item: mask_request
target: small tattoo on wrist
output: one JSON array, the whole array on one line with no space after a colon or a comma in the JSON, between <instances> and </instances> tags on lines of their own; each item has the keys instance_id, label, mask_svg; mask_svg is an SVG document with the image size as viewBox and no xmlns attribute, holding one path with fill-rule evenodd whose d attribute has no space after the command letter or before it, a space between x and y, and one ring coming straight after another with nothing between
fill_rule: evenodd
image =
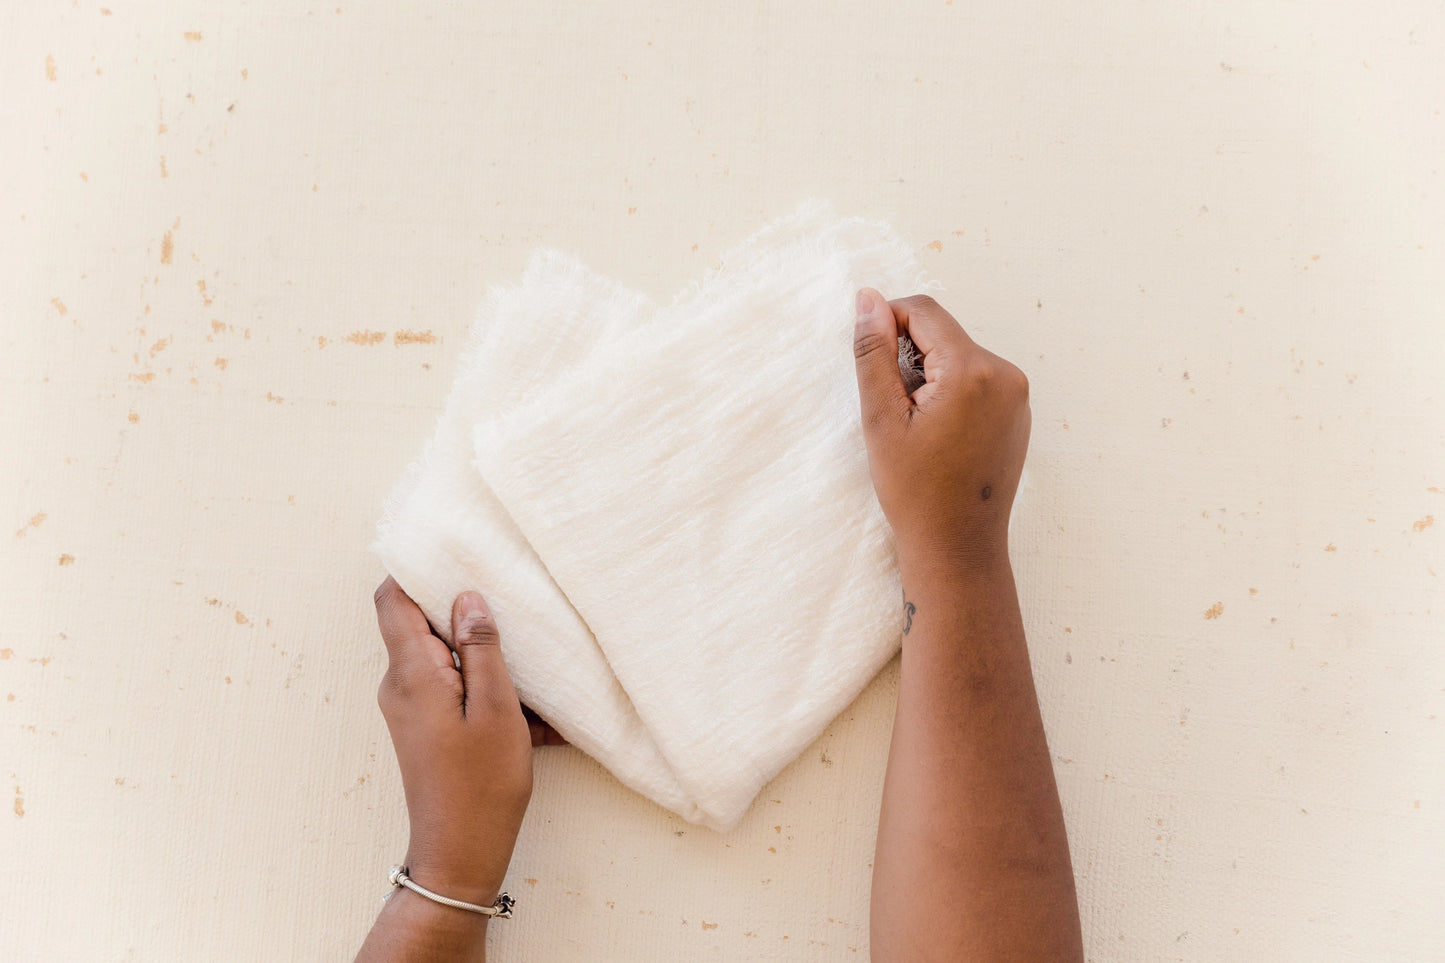
<instances>
[{"instance_id":1,"label":"small tattoo on wrist","mask_svg":"<svg viewBox=\"0 0 1445 963\"><path fill-rule=\"evenodd\" d=\"M905 624L902 631L904 635L909 634L916 609L915 604L906 599L906 589L903 594L903 606L905 618Z\"/></svg>"}]
</instances>

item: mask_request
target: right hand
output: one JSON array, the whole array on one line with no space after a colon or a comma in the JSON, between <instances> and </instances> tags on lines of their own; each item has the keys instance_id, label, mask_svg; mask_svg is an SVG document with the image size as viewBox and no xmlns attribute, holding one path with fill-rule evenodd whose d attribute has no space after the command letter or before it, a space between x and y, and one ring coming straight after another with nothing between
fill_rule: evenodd
<instances>
[{"instance_id":1,"label":"right hand","mask_svg":"<svg viewBox=\"0 0 1445 963\"><path fill-rule=\"evenodd\" d=\"M881 506L897 538L901 557L941 553L950 560L989 565L1007 561L1008 521L1026 454L1031 424L1027 379L1018 367L976 344L949 313L928 296L912 296L888 302L873 288L859 290L854 345L863 424L872 480ZM907 334L922 354L925 383L909 395L897 364L897 337Z\"/></svg>"}]
</instances>

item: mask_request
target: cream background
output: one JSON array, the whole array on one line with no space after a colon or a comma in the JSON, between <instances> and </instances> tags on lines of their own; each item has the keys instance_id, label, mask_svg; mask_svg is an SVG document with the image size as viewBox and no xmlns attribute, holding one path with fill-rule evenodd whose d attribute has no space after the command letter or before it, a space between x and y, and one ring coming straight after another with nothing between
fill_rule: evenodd
<instances>
[{"instance_id":1,"label":"cream background","mask_svg":"<svg viewBox=\"0 0 1445 963\"><path fill-rule=\"evenodd\" d=\"M1441 324L1445 319L1445 14L1439 4L1139 3L375 3L13 3L0 9L0 516L5 617L0 627L0 958L26 960L341 959L355 950L406 837L401 789L373 693L383 665L368 596L381 571L364 550L382 497L428 434L483 287L514 278L535 244L558 245L664 299L734 242L808 195L897 224L948 288L944 299L980 340L1026 367L1035 388L1031 488L1014 546L1035 668L1071 833L1090 960L1439 960L1445 957L1445 658L1441 654L1445 465ZM535 797L512 868L520 916L493 932L495 960L845 960L865 957L869 860L896 677L890 668L725 838L687 825L629 794L573 749L540 754Z\"/></svg>"}]
</instances>

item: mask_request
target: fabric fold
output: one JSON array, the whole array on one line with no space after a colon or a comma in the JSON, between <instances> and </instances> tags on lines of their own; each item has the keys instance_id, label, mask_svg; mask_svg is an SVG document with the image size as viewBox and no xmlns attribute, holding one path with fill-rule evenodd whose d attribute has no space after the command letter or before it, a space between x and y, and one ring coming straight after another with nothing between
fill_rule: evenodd
<instances>
[{"instance_id":1,"label":"fabric fold","mask_svg":"<svg viewBox=\"0 0 1445 963\"><path fill-rule=\"evenodd\" d=\"M519 695L628 786L691 820L723 831L735 825L761 787L816 738L896 651L901 633L898 580L892 540L868 477L851 348L854 292L867 284L892 297L930 288L911 251L884 225L838 216L826 204L809 203L754 235L663 308L555 253L538 254L517 286L488 296L436 436L390 500L375 550L440 629L455 593L476 587L492 602Z\"/></svg>"}]
</instances>

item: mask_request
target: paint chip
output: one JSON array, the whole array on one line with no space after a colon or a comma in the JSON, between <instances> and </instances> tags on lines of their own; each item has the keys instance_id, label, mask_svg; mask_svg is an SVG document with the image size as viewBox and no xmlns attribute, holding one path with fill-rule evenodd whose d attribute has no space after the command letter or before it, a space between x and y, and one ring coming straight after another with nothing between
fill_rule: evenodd
<instances>
[{"instance_id":1,"label":"paint chip","mask_svg":"<svg viewBox=\"0 0 1445 963\"><path fill-rule=\"evenodd\" d=\"M172 231L167 231L162 238L161 248L160 263L168 265L172 263L173 253L174 249Z\"/></svg>"},{"instance_id":2,"label":"paint chip","mask_svg":"<svg viewBox=\"0 0 1445 963\"><path fill-rule=\"evenodd\" d=\"M1417 533L1422 532L1433 526L1435 520L1432 515L1428 515L1423 518L1414 522L1412 527L1413 531Z\"/></svg>"},{"instance_id":3,"label":"paint chip","mask_svg":"<svg viewBox=\"0 0 1445 963\"><path fill-rule=\"evenodd\" d=\"M395 345L412 344L435 344L439 339L428 329L427 331L396 331L393 338Z\"/></svg>"},{"instance_id":4,"label":"paint chip","mask_svg":"<svg viewBox=\"0 0 1445 963\"><path fill-rule=\"evenodd\" d=\"M234 614L235 622L239 625L243 625L248 624L250 620L241 612L238 609Z\"/></svg>"},{"instance_id":5,"label":"paint chip","mask_svg":"<svg viewBox=\"0 0 1445 963\"><path fill-rule=\"evenodd\" d=\"M1204 618L1210 620L1219 618L1222 614L1224 607L1222 601L1218 601L1205 611Z\"/></svg>"},{"instance_id":6,"label":"paint chip","mask_svg":"<svg viewBox=\"0 0 1445 963\"><path fill-rule=\"evenodd\" d=\"M188 31L184 33L184 37L187 42L193 43L202 41L203 37L202 33L199 31Z\"/></svg>"},{"instance_id":7,"label":"paint chip","mask_svg":"<svg viewBox=\"0 0 1445 963\"><path fill-rule=\"evenodd\" d=\"M22 538L26 536L29 528L36 528L45 521L48 516L45 512L39 512L32 516L29 520L26 526L22 526L16 533L16 538Z\"/></svg>"},{"instance_id":8,"label":"paint chip","mask_svg":"<svg viewBox=\"0 0 1445 963\"><path fill-rule=\"evenodd\" d=\"M54 59L52 55L47 54L45 61L45 74L48 81L53 82L57 81L57 69Z\"/></svg>"},{"instance_id":9,"label":"paint chip","mask_svg":"<svg viewBox=\"0 0 1445 963\"><path fill-rule=\"evenodd\" d=\"M57 297L51 299L51 303L62 317L68 313L68 307Z\"/></svg>"},{"instance_id":10,"label":"paint chip","mask_svg":"<svg viewBox=\"0 0 1445 963\"><path fill-rule=\"evenodd\" d=\"M939 253L943 251L943 246L940 240L935 240L926 245L927 248Z\"/></svg>"},{"instance_id":11,"label":"paint chip","mask_svg":"<svg viewBox=\"0 0 1445 963\"><path fill-rule=\"evenodd\" d=\"M73 564L75 560L74 556L65 552L59 556L58 564L61 566L67 566Z\"/></svg>"},{"instance_id":12,"label":"paint chip","mask_svg":"<svg viewBox=\"0 0 1445 963\"><path fill-rule=\"evenodd\" d=\"M353 333L347 336L346 340L350 343L363 346L368 346L378 344L385 340L387 334L381 331L361 330Z\"/></svg>"}]
</instances>

